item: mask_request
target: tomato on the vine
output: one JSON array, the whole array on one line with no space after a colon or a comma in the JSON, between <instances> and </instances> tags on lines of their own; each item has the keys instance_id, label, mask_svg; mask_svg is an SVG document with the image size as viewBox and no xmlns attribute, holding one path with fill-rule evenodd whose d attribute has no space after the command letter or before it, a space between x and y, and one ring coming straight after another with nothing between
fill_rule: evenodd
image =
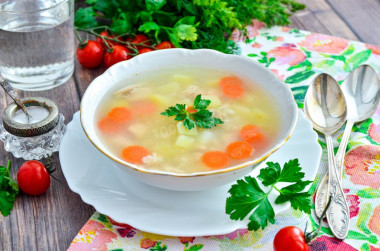
<instances>
[{"instance_id":1,"label":"tomato on the vine","mask_svg":"<svg viewBox=\"0 0 380 251\"><path fill-rule=\"evenodd\" d=\"M275 236L273 245L274 247L274 251L286 251L290 250L295 251L308 251L309 247L308 243L305 238L305 235L303 231L297 227L292 226L288 226L280 230Z\"/></svg>"},{"instance_id":2,"label":"tomato on the vine","mask_svg":"<svg viewBox=\"0 0 380 251\"><path fill-rule=\"evenodd\" d=\"M141 54L153 51L153 49L147 48L143 48L139 50L138 54Z\"/></svg>"},{"instance_id":3,"label":"tomato on the vine","mask_svg":"<svg viewBox=\"0 0 380 251\"><path fill-rule=\"evenodd\" d=\"M22 191L30 195L40 195L46 192L50 185L50 176L48 171L44 165L40 162L35 160L31 160L24 163L19 169L17 174L17 178L18 184Z\"/></svg>"},{"instance_id":4,"label":"tomato on the vine","mask_svg":"<svg viewBox=\"0 0 380 251\"><path fill-rule=\"evenodd\" d=\"M120 45L115 45L112 49L111 51L107 51L104 57L104 62L107 68L119 62L129 59L133 57L128 53L131 53L131 51L125 47Z\"/></svg>"},{"instance_id":5,"label":"tomato on the vine","mask_svg":"<svg viewBox=\"0 0 380 251\"><path fill-rule=\"evenodd\" d=\"M94 68L98 66L102 63L104 55L104 50L101 45L97 42L92 40L89 40L82 48L81 44L77 49L77 58L79 62L83 67L90 68Z\"/></svg>"},{"instance_id":6,"label":"tomato on the vine","mask_svg":"<svg viewBox=\"0 0 380 251\"><path fill-rule=\"evenodd\" d=\"M132 39L131 43L136 44L142 44L150 46L151 44L151 43L148 37L144 35L140 34L137 34L133 40ZM147 48L143 46L136 46L137 49L140 50L143 48Z\"/></svg>"},{"instance_id":7,"label":"tomato on the vine","mask_svg":"<svg viewBox=\"0 0 380 251\"><path fill-rule=\"evenodd\" d=\"M120 37L112 36L114 35L108 35L110 34L106 31L104 31L99 34L99 35L113 39L116 39L122 41ZM115 41L113 41L105 39L106 42L108 43L109 47L112 47L116 45L122 45L119 42ZM96 40L98 42L102 45L103 49L107 49L107 47L104 43L103 39L101 37L97 37Z\"/></svg>"},{"instance_id":8,"label":"tomato on the vine","mask_svg":"<svg viewBox=\"0 0 380 251\"><path fill-rule=\"evenodd\" d=\"M167 41L164 41L160 43L155 46L156 49L166 49L175 48L175 47L171 42Z\"/></svg>"}]
</instances>

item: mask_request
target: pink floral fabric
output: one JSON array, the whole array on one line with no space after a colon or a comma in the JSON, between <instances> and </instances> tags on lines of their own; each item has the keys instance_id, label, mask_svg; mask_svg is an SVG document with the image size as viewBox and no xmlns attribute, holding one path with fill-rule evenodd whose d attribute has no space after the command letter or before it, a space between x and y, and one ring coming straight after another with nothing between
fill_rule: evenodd
<instances>
[{"instance_id":1,"label":"pink floral fabric","mask_svg":"<svg viewBox=\"0 0 380 251\"><path fill-rule=\"evenodd\" d=\"M380 75L380 47L326 35L319 34L283 27L274 27L267 29L264 24L254 20L253 26L248 27L248 38L245 42L238 30L233 33L231 39L235 40L240 46L241 55L252 59L267 67L281 80L291 88L298 106L302 108L305 94L310 80L319 73L324 72L331 74L341 83L350 72L361 64L370 64ZM324 223L319 237L311 243L311 250L348 250L380 251L380 107L376 114L368 120L355 126L350 138L345 159L345 168L343 176L343 186L350 210L350 230L346 239L342 241L333 238L328 226ZM68 250L107 250L111 251L132 250L183 250L187 251L208 250L272 250L273 239L278 230L285 226L294 225L303 229L308 221L309 231L318 227L317 221L313 215L308 216L299 212L289 209L288 211L276 216L276 223L261 231L251 232L246 229L241 229L225 235L198 237L172 237L153 234L140 231L126 224L122 224L96 212L77 235ZM324 150L318 175L311 189L313 193L327 169L326 152ZM335 135L336 146L341 138L342 130ZM320 137L321 146L325 149L324 138Z\"/></svg>"}]
</instances>

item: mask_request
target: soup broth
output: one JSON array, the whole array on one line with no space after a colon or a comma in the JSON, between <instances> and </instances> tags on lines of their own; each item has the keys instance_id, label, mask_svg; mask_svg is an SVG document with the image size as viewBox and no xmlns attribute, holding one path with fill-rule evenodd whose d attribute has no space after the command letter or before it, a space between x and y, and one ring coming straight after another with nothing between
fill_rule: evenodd
<instances>
[{"instance_id":1,"label":"soup broth","mask_svg":"<svg viewBox=\"0 0 380 251\"><path fill-rule=\"evenodd\" d=\"M103 142L115 156L149 170L155 170L181 174L209 171L229 167L249 160L261 155L270 148L280 132L282 119L275 98L266 91L244 77L213 69L180 68L155 72L124 81L111 91L107 93L97 109L97 128ZM183 121L176 121L174 116L169 117L161 114L167 109L178 104L185 104L187 113L191 115L199 111L193 108L195 98L200 94L202 99L211 101L206 110L213 112L213 117L221 119L223 123L209 129L201 128L197 126L190 130L184 126Z\"/></svg>"}]
</instances>

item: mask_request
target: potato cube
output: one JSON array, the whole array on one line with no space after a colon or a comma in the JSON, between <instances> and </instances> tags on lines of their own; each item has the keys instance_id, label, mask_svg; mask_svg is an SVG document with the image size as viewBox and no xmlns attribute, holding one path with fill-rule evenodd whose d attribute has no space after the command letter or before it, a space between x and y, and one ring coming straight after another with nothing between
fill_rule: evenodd
<instances>
[{"instance_id":1,"label":"potato cube","mask_svg":"<svg viewBox=\"0 0 380 251\"><path fill-rule=\"evenodd\" d=\"M183 148L188 148L192 146L194 142L194 138L186 135L180 135L177 139L175 145Z\"/></svg>"},{"instance_id":2,"label":"potato cube","mask_svg":"<svg viewBox=\"0 0 380 251\"><path fill-rule=\"evenodd\" d=\"M162 95L156 94L154 94L150 96L150 100L155 103L159 105L168 106L172 103L171 102L170 98L167 97Z\"/></svg>"}]
</instances>

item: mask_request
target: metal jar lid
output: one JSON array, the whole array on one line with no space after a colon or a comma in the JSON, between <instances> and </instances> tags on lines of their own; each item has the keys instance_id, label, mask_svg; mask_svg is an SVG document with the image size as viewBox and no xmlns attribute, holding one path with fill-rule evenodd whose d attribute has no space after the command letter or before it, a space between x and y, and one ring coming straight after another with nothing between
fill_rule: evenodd
<instances>
[{"instance_id":1,"label":"metal jar lid","mask_svg":"<svg viewBox=\"0 0 380 251\"><path fill-rule=\"evenodd\" d=\"M44 119L36 123L24 124L17 122L13 119L14 115L16 111L21 109L14 103L9 104L4 110L2 119L4 128L10 133L17 136L24 137L31 137L41 135L46 133L53 129L57 124L59 120L59 114L58 109L54 102L46 98L38 97L31 98L24 98L20 100L26 107L37 106L41 107L45 109L49 112L48 116Z\"/></svg>"}]
</instances>

